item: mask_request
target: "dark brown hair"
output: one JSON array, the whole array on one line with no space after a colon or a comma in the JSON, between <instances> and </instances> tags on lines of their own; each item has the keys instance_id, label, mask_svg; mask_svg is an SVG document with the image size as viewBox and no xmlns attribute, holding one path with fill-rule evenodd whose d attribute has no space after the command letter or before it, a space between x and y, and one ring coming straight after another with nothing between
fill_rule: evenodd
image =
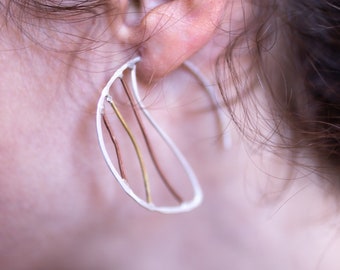
<instances>
[{"instance_id":1,"label":"dark brown hair","mask_svg":"<svg viewBox=\"0 0 340 270\"><path fill-rule=\"evenodd\" d=\"M22 1L18 0L6 0L1 3L2 8L8 16L18 17L22 19L24 17L31 16L35 18L52 19L58 19L65 20L65 18L73 18L80 15L88 14L97 15L104 11L109 5L109 1L97 0L85 0L67 1L45 0L26 0Z\"/></svg>"},{"instance_id":2,"label":"dark brown hair","mask_svg":"<svg viewBox=\"0 0 340 270\"><path fill-rule=\"evenodd\" d=\"M269 101L268 110L271 110L273 133L280 135L281 144L275 146L288 148L298 155L303 149L315 157L318 165L312 169L320 170L325 169L325 171L339 167L340 163L340 21L340 7L336 0L304 0L296 1L257 0L251 1L252 7L252 13L243 30L232 41L219 63L225 65L232 77L233 82L237 90L237 102L242 102L243 96L253 96L252 89L256 84L264 88ZM240 53L242 46L247 48L246 54L251 55L252 61L249 66L245 67L241 75L235 67L235 60ZM220 85L232 117L239 125L245 134L247 130L244 126L243 119L238 117L233 108L234 101L229 98L224 85ZM255 74L245 88L240 86L240 81L250 77L250 74ZM267 132L262 138L265 143L270 144L271 140ZM219 73L219 80L223 82L223 74ZM243 107L246 112L248 104L244 104ZM257 107L266 106L258 103Z\"/></svg>"},{"instance_id":3,"label":"dark brown hair","mask_svg":"<svg viewBox=\"0 0 340 270\"><path fill-rule=\"evenodd\" d=\"M336 0L325 0L317 1L313 0L305 1L292 1L288 1L286 10L289 29L291 33L292 53L298 74L301 78L303 83L301 91L304 98L297 105L293 116L296 120L293 127L301 134L300 137L306 138L305 144L315 149L320 158L325 161L340 165L340 49L340 7Z\"/></svg>"}]
</instances>

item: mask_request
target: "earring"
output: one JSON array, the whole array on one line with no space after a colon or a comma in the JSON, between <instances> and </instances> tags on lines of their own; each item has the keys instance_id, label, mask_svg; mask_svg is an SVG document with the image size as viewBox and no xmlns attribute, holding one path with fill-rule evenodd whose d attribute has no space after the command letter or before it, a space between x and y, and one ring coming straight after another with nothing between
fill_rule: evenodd
<instances>
[{"instance_id":1,"label":"earring","mask_svg":"<svg viewBox=\"0 0 340 270\"><path fill-rule=\"evenodd\" d=\"M149 210L168 214L175 213L187 212L197 207L202 202L202 192L196 176L192 168L176 145L164 131L159 126L148 111L143 102L139 94L138 86L136 76L136 64L140 61L140 57L136 57L123 65L115 72L101 92L97 107L96 118L96 123L99 145L105 160L110 170L124 191L141 206ZM153 201L148 173L139 143L137 141L110 93L112 86L116 81L120 82L123 90L127 97L132 108L133 113L140 129L143 138L151 159L156 169L168 191L178 204L168 206L160 205L156 205ZM185 201L172 185L170 181L163 172L153 150L151 141L149 138L142 120L142 114L156 132L172 153L182 168L192 187L192 198ZM110 126L108 117L105 108L105 104L112 109L128 137L132 145L137 158L142 177L145 194L144 199L137 195L130 185L125 172L122 156L118 141L114 135ZM219 121L222 124L220 107L217 106L217 102L214 98L212 89L202 74L191 63L187 62L185 66L201 83L218 113ZM117 159L118 170L111 159L104 139L103 126L114 146ZM132 92L129 87L124 79L126 71L130 71L131 86Z\"/></svg>"},{"instance_id":2,"label":"earring","mask_svg":"<svg viewBox=\"0 0 340 270\"><path fill-rule=\"evenodd\" d=\"M221 106L218 101L216 95L214 94L215 90L213 86L208 80L194 64L189 61L187 61L183 64L185 68L186 68L192 73L201 84L203 88L206 92L210 100L213 105L213 107L216 111L217 115L219 130L220 128L219 132L222 137L222 143L224 148L226 149L230 149L232 142L231 135L228 128L229 124L230 123L225 123L224 119L228 118L227 117L223 111Z\"/></svg>"},{"instance_id":3,"label":"earring","mask_svg":"<svg viewBox=\"0 0 340 270\"><path fill-rule=\"evenodd\" d=\"M96 120L97 134L100 147L105 160L108 166L115 178L126 193L140 205L149 210L168 214L175 213L187 212L197 207L202 202L202 192L196 176L191 167L181 152L170 138L159 126L149 113L142 101L139 94L136 76L136 63L140 61L140 57L136 57L119 68L113 75L103 89L97 105ZM178 205L172 206L158 206L153 203L150 188L150 184L141 151L139 146L131 131L110 94L110 88L117 79L121 81L130 101L138 123L142 131L143 136L153 161L157 169L160 173L161 177L167 188L174 198L178 201ZM141 120L141 116L133 104L133 98L136 102L138 108L149 122L175 156L185 172L187 177L191 184L194 194L191 200L183 201L179 195L175 192L170 183L161 171L150 145L150 143ZM116 139L113 135L108 123L105 111L105 103L111 107L125 130L132 144L138 159L139 164L142 172L146 199L143 199L134 192L125 176L122 162L121 153ZM111 140L115 146L120 172L116 169L110 157L105 143L103 131L103 123L108 132ZM127 86L123 79L125 70L130 70L131 74L132 96Z\"/></svg>"}]
</instances>

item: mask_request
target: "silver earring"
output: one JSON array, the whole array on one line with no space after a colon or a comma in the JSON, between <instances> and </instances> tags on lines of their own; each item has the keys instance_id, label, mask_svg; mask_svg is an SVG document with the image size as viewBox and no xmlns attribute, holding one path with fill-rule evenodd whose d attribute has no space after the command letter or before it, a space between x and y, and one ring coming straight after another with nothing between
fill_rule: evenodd
<instances>
[{"instance_id":1,"label":"silver earring","mask_svg":"<svg viewBox=\"0 0 340 270\"><path fill-rule=\"evenodd\" d=\"M168 214L186 212L190 211L198 206L202 200L202 192L196 176L192 168L176 145L154 120L146 108L139 94L138 86L136 76L136 64L140 61L140 57L136 57L123 65L115 72L103 89L97 105L96 119L97 133L100 147L105 160L110 170L124 191L141 206L149 210ZM115 103L110 93L113 83L118 80L120 80L130 101L131 106L137 105L138 110L133 108L136 117L155 167L160 174L163 182L172 196L177 201L177 205L166 206L162 205L160 206L155 204L152 199L151 190L147 172L142 154L139 146L137 142ZM141 116L139 112L145 117L153 128L159 135L176 158L183 169L191 185L193 195L191 199L184 201L172 186L170 181L163 174L151 148L149 140L147 136L146 131L140 118ZM136 154L143 177L145 196L145 200L135 193L127 181L121 160L121 152L115 137L111 132L105 112L105 104L110 106L122 125L132 144ZM213 93L213 89L208 82L195 66L187 61L184 65L201 83L217 111L221 129L223 129L222 124L221 109L218 104ZM109 155L104 138L103 129L103 125L107 131L111 140L115 147L118 163L119 172L113 163ZM123 79L125 71L130 71L132 94ZM225 146L229 146L229 139L223 141Z\"/></svg>"},{"instance_id":2,"label":"silver earring","mask_svg":"<svg viewBox=\"0 0 340 270\"><path fill-rule=\"evenodd\" d=\"M178 148L170 138L159 126L153 119L145 107L139 94L136 76L136 63L140 61L140 57L136 57L122 66L116 71L103 89L97 105L96 120L97 133L100 147L106 162L113 175L125 192L141 206L149 210L168 214L186 212L190 211L198 206L202 200L202 192L196 176L193 170L183 155ZM138 145L117 108L109 92L112 85L116 80L122 79L126 70L131 70L131 77L132 93L137 105L142 113L169 148L182 166L191 184L193 191L193 197L188 201L182 201L178 198L179 204L172 206L158 206L153 203L148 179L146 175L145 169ZM105 113L105 102L110 105L121 122L129 136L130 140L134 146L136 153L138 157L143 176L146 195L146 200L137 195L131 188L127 180L115 167L108 153L104 139L103 130L103 122L106 126ZM176 193L171 191L176 198Z\"/></svg>"},{"instance_id":3,"label":"silver earring","mask_svg":"<svg viewBox=\"0 0 340 270\"><path fill-rule=\"evenodd\" d=\"M226 115L223 111L223 109L218 100L215 93L215 88L195 65L189 61L187 61L183 64L185 68L186 68L192 73L201 84L204 90L205 90L209 97L213 105L213 107L216 111L218 120L219 128L219 133L222 137L222 143L224 148L226 149L230 149L232 142L231 135L228 128L229 124L226 120L228 120L227 116Z\"/></svg>"}]
</instances>

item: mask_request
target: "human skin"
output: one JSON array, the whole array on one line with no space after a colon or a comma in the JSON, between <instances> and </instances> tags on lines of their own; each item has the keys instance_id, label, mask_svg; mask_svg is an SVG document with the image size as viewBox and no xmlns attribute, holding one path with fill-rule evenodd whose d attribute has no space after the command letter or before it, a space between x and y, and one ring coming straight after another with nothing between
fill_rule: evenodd
<instances>
[{"instance_id":1,"label":"human skin","mask_svg":"<svg viewBox=\"0 0 340 270\"><path fill-rule=\"evenodd\" d=\"M139 70L142 77L141 92L148 95L149 106L157 108L155 117L174 139L185 154L202 184L204 199L202 206L190 213L169 216L149 212L136 204L122 192L106 165L98 146L95 125L96 104L102 88L114 70L133 54L133 50L126 50L131 44L121 42L121 36L116 37L114 29L106 31L101 37L102 45L75 56L60 51L70 49L70 43L64 43L64 34L52 32L46 44L59 50L47 49L27 38L12 25L1 32L0 67L1 74L0 141L0 262L3 269L90 269L314 269L339 269L336 251L339 244L337 233L337 202L318 178L302 168L292 168L282 153L282 159L264 149L256 151L231 123L229 127L233 144L229 149L222 148L214 110L202 110L210 105L203 90L198 91L197 82L178 64L176 70L164 67L155 81L150 80L149 70L143 75L143 65ZM194 52L187 56L205 72L210 81L214 81L213 65L221 49L221 33L215 29L210 41L203 40L200 48L188 45ZM81 22L76 29L56 21L58 28L70 33L90 26ZM95 29L104 29L108 21L104 18L96 21ZM282 180L291 170L295 180ZM230 17L216 18L230 23ZM158 157L162 162L167 158L160 153ZM39 33L37 40L45 40L43 34ZM171 180L173 171L167 171ZM94 30L91 35L98 36Z\"/></svg>"}]
</instances>

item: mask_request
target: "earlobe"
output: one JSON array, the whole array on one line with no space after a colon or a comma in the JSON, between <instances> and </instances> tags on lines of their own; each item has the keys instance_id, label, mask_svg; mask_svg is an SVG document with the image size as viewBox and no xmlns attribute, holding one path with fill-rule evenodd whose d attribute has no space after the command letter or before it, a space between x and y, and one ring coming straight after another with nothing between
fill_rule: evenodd
<instances>
[{"instance_id":1,"label":"earlobe","mask_svg":"<svg viewBox=\"0 0 340 270\"><path fill-rule=\"evenodd\" d=\"M130 27L122 32L130 44L141 47L138 51L143 60L138 64L140 73L138 77L145 82L151 82L163 77L168 73L174 70L195 53L201 49L210 39L218 26L224 11L225 1L221 0L201 1L203 0L173 0L161 4L150 10L146 10L146 13L140 24L136 27Z\"/></svg>"}]
</instances>

